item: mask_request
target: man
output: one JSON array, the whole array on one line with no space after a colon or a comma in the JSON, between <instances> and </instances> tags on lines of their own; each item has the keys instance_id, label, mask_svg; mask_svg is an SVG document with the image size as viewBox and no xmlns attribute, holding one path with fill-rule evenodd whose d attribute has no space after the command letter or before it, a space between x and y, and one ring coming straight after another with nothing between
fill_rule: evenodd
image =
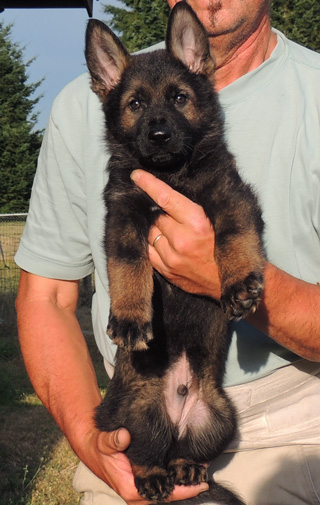
<instances>
[{"instance_id":1,"label":"man","mask_svg":"<svg viewBox=\"0 0 320 505\"><path fill-rule=\"evenodd\" d=\"M261 202L266 223L265 241L269 260L265 270L265 290L260 308L248 321L234 325L225 383L240 412L240 438L227 453L214 461L215 480L229 482L249 505L297 505L319 503L320 423L319 393L320 351L320 238L320 124L320 56L291 43L281 34L270 29L269 0L188 0L207 29L216 63L216 83L226 120L226 135L243 177L255 187ZM40 155L27 225L16 259L22 270L17 306L21 347L29 375L40 398L55 418L82 462L75 477L74 485L83 495L81 504L145 503L135 489L129 463L122 451L130 444L130 435L124 428L112 434L100 433L94 427L91 414L101 398L84 339L75 316L79 279L95 270L96 293L93 302L93 322L96 339L111 376L115 347L105 336L108 309L107 282L101 244L103 229L103 207L101 191L105 184L107 156L102 147L103 119L97 97L90 91L88 76L82 76L67 87L55 102ZM150 235L150 259L154 267L183 289L220 298L220 283L213 257L214 233L201 209L145 172L136 171L131 178L169 214L160 218ZM175 487L171 500L194 496L207 487L203 484L192 488ZM161 232L161 237L153 247L154 240ZM177 1L168 0L171 8Z\"/></svg>"}]
</instances>

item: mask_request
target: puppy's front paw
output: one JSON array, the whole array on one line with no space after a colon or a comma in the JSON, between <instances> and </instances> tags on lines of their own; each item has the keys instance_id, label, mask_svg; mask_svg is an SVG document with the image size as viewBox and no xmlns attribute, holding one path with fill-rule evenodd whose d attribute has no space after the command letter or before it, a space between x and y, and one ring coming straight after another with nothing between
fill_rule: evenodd
<instances>
[{"instance_id":1,"label":"puppy's front paw","mask_svg":"<svg viewBox=\"0 0 320 505\"><path fill-rule=\"evenodd\" d=\"M164 500L170 495L173 490L174 485L172 481L166 472L160 473L155 473L146 477L135 477L135 484L140 495L144 498L148 500L155 501Z\"/></svg>"},{"instance_id":2,"label":"puppy's front paw","mask_svg":"<svg viewBox=\"0 0 320 505\"><path fill-rule=\"evenodd\" d=\"M131 350L139 351L148 349L148 342L153 338L151 322L142 322L130 320L125 318L121 319L116 317L112 314L110 314L107 330L107 334L113 341L116 344L120 347L125 347Z\"/></svg>"},{"instance_id":3,"label":"puppy's front paw","mask_svg":"<svg viewBox=\"0 0 320 505\"><path fill-rule=\"evenodd\" d=\"M255 311L259 302L263 288L263 276L261 272L251 272L245 279L225 288L225 289L221 298L221 304L223 309L228 315L230 319L239 320L244 317L249 313Z\"/></svg>"}]
</instances>

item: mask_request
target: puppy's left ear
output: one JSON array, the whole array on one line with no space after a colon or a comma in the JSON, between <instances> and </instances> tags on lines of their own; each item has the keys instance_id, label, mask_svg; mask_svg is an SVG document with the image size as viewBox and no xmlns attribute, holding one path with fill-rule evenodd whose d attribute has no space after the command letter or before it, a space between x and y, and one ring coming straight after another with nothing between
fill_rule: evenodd
<instances>
[{"instance_id":1,"label":"puppy's left ear","mask_svg":"<svg viewBox=\"0 0 320 505\"><path fill-rule=\"evenodd\" d=\"M210 48L207 34L202 24L190 6L184 1L180 1L175 5L170 14L166 38L166 44L167 50L184 63L188 67L191 72L204 74L210 78L213 75L215 68L214 62L210 54Z\"/></svg>"},{"instance_id":2,"label":"puppy's left ear","mask_svg":"<svg viewBox=\"0 0 320 505\"><path fill-rule=\"evenodd\" d=\"M111 89L117 85L121 78L123 72L130 60L130 55L118 37L102 22L98 20L90 19L87 26L86 36L85 55L88 68L91 75L93 91L98 95L102 103Z\"/></svg>"}]
</instances>

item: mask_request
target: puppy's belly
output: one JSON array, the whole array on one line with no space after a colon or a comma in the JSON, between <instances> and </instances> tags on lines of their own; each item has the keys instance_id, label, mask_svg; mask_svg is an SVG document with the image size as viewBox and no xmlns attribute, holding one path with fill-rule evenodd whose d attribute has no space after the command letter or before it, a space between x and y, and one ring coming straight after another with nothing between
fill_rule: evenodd
<instances>
[{"instance_id":1,"label":"puppy's belly","mask_svg":"<svg viewBox=\"0 0 320 505\"><path fill-rule=\"evenodd\" d=\"M184 436L188 427L192 427L196 431L207 424L209 415L208 408L201 398L199 388L197 381L193 378L189 363L184 353L182 356L167 373L164 382L164 393L166 408L168 414L171 420L178 428L179 438Z\"/></svg>"}]
</instances>

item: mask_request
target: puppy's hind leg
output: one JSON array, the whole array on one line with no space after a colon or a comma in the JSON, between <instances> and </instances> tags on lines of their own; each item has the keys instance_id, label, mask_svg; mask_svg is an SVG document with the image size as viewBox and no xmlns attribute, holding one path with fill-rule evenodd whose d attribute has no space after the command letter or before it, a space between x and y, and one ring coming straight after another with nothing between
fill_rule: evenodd
<instances>
[{"instance_id":1,"label":"puppy's hind leg","mask_svg":"<svg viewBox=\"0 0 320 505\"><path fill-rule=\"evenodd\" d=\"M166 469L159 467L154 467L150 469L146 467L140 467L136 465L132 465L132 467L135 479L135 484L140 495L144 498L153 502L166 499L172 493L174 486L173 481L168 474Z\"/></svg>"},{"instance_id":2,"label":"puppy's hind leg","mask_svg":"<svg viewBox=\"0 0 320 505\"><path fill-rule=\"evenodd\" d=\"M134 420L131 414L129 429L132 435L132 442L128 450L127 454L131 462L136 486L139 493L142 497L148 500L154 501L167 499L173 490L174 484L173 480L168 471L166 463L168 451L175 435L174 427L168 418L163 407L163 401L160 394L157 394L157 387L154 387L155 381L160 384L162 380L152 379L153 385L148 382L144 386L140 396L140 400L134 401L133 408L137 414Z\"/></svg>"},{"instance_id":3,"label":"puppy's hind leg","mask_svg":"<svg viewBox=\"0 0 320 505\"><path fill-rule=\"evenodd\" d=\"M166 468L167 454L175 434L175 428L170 420L164 407L162 378L153 373L159 362L159 353L155 353L150 349L144 352L131 352L126 349L118 348L115 374L108 388L107 393L103 401L97 409L95 418L97 426L101 431L112 431L121 427L127 428L131 435L131 443L126 452L131 464L137 490L142 497L150 501L165 500L173 490L173 482Z\"/></svg>"}]
</instances>

